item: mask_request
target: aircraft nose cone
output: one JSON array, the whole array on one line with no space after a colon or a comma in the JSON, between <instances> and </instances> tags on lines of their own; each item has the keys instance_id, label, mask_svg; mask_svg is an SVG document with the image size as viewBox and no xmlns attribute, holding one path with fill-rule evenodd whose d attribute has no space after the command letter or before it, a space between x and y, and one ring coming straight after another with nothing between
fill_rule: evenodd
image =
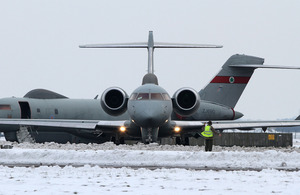
<instances>
[{"instance_id":1,"label":"aircraft nose cone","mask_svg":"<svg viewBox=\"0 0 300 195\"><path fill-rule=\"evenodd\" d=\"M241 112L235 111L234 120L237 119L238 119L244 116Z\"/></svg>"},{"instance_id":2,"label":"aircraft nose cone","mask_svg":"<svg viewBox=\"0 0 300 195\"><path fill-rule=\"evenodd\" d=\"M141 126L152 127L156 127L160 126L164 123L166 119L160 114L156 112L146 111L145 110L143 117L139 118L141 119L140 122L142 123Z\"/></svg>"},{"instance_id":3,"label":"aircraft nose cone","mask_svg":"<svg viewBox=\"0 0 300 195\"><path fill-rule=\"evenodd\" d=\"M137 125L138 125L142 127L147 127L151 128L158 127L164 124L167 119L168 119L168 115L162 111L161 110L143 109L136 109L135 113L131 115L131 117Z\"/></svg>"},{"instance_id":4,"label":"aircraft nose cone","mask_svg":"<svg viewBox=\"0 0 300 195\"><path fill-rule=\"evenodd\" d=\"M144 128L155 128L160 127L171 117L172 109L172 102L170 101L159 101L155 100L151 101L146 101L140 100L142 101L129 101L128 104L128 113L133 122L137 125Z\"/></svg>"},{"instance_id":5,"label":"aircraft nose cone","mask_svg":"<svg viewBox=\"0 0 300 195\"><path fill-rule=\"evenodd\" d=\"M143 122L145 126L156 126L157 123L157 119L153 113L147 113L143 118Z\"/></svg>"}]
</instances>

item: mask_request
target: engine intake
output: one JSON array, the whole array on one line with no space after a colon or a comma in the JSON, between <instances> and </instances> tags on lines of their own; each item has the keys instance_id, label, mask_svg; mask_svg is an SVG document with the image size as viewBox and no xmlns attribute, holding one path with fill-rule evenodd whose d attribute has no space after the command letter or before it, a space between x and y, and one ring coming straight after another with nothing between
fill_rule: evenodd
<instances>
[{"instance_id":1,"label":"engine intake","mask_svg":"<svg viewBox=\"0 0 300 195\"><path fill-rule=\"evenodd\" d=\"M101 106L106 113L113 116L117 116L123 114L127 109L128 96L124 90L120 88L116 87L113 87L106 89L103 93L101 97Z\"/></svg>"},{"instance_id":2,"label":"engine intake","mask_svg":"<svg viewBox=\"0 0 300 195\"><path fill-rule=\"evenodd\" d=\"M199 95L194 89L190 88L182 88L178 90L177 90L173 96L172 100L173 104L173 108L175 112L176 113L182 116L189 116L196 112L199 109L200 105L200 97Z\"/></svg>"}]
</instances>

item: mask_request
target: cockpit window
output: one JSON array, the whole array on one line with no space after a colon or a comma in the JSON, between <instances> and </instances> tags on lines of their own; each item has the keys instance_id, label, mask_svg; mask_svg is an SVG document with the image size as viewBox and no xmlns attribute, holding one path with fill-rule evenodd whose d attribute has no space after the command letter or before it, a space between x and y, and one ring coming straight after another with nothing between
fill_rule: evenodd
<instances>
[{"instance_id":1,"label":"cockpit window","mask_svg":"<svg viewBox=\"0 0 300 195\"><path fill-rule=\"evenodd\" d=\"M137 93L133 93L130 97L129 100L135 100L137 96Z\"/></svg>"},{"instance_id":2,"label":"cockpit window","mask_svg":"<svg viewBox=\"0 0 300 195\"><path fill-rule=\"evenodd\" d=\"M11 110L11 106L9 105L0 105L0 110Z\"/></svg>"},{"instance_id":3,"label":"cockpit window","mask_svg":"<svg viewBox=\"0 0 300 195\"><path fill-rule=\"evenodd\" d=\"M163 93L162 95L165 101L166 100L171 100L168 94L167 93Z\"/></svg>"},{"instance_id":4,"label":"cockpit window","mask_svg":"<svg viewBox=\"0 0 300 195\"><path fill-rule=\"evenodd\" d=\"M130 100L171 100L168 94L166 93L142 93L136 94L138 93L133 93L130 97L129 101Z\"/></svg>"},{"instance_id":5,"label":"cockpit window","mask_svg":"<svg viewBox=\"0 0 300 195\"><path fill-rule=\"evenodd\" d=\"M158 93L151 93L151 100L163 100L162 94Z\"/></svg>"},{"instance_id":6,"label":"cockpit window","mask_svg":"<svg viewBox=\"0 0 300 195\"><path fill-rule=\"evenodd\" d=\"M136 99L137 100L149 100L149 93L139 93Z\"/></svg>"}]
</instances>

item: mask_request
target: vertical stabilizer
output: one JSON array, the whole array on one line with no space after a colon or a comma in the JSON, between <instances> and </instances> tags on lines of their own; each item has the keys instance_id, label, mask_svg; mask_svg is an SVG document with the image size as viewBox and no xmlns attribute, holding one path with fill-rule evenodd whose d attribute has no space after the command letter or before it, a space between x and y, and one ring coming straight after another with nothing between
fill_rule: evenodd
<instances>
[{"instance_id":1,"label":"vertical stabilizer","mask_svg":"<svg viewBox=\"0 0 300 195\"><path fill-rule=\"evenodd\" d=\"M231 67L231 65L237 65L241 66L251 64L264 64L264 59L257 57L237 54L230 57L225 63L220 71L211 81L205 88L200 91L200 96L202 100L205 100L215 102L234 108L244 90L248 83L256 67Z\"/></svg>"}]
</instances>

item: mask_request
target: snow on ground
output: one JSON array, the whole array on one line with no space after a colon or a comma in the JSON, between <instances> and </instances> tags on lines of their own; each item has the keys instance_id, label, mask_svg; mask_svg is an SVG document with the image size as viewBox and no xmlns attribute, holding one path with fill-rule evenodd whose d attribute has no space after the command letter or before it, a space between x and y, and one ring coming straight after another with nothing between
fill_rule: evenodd
<instances>
[{"instance_id":1,"label":"snow on ground","mask_svg":"<svg viewBox=\"0 0 300 195\"><path fill-rule=\"evenodd\" d=\"M295 147L282 148L230 147L222 147L214 146L213 152L204 152L204 147L192 146L175 146L151 144L123 145L116 146L112 143L98 144L58 144L54 143L36 144L20 144L1 141L0 144L8 144L13 145L13 149L0 149L0 164L49 164L54 166L24 167L16 167L0 166L0 194L114 194L118 193L137 194L215 194L299 194L300 171L275 170L279 169L300 169L300 140L294 140ZM67 166L55 166L56 163L63 165L84 165L79 167ZM159 166L159 168L146 169L147 166ZM119 168L105 167L107 165L121 167ZM232 169L244 169L251 169L245 170L232 171ZM207 166L210 170L201 170ZM255 168L260 171L251 171ZM140 166L134 168L128 166ZM228 171L228 167L233 168Z\"/></svg>"},{"instance_id":2,"label":"snow on ground","mask_svg":"<svg viewBox=\"0 0 300 195\"><path fill-rule=\"evenodd\" d=\"M293 139L293 146L296 147L300 148L300 139Z\"/></svg>"},{"instance_id":3,"label":"snow on ground","mask_svg":"<svg viewBox=\"0 0 300 195\"><path fill-rule=\"evenodd\" d=\"M264 170L260 172L252 171L200 171L181 169L161 169L151 170L143 168L138 169L124 168L103 168L86 166L78 168L68 167L61 168L56 166L52 167L46 167L44 166L36 168L10 168L0 167L0 193L3 194L114 194L118 193L135 194L214 194L293 194L299 194L300 172L290 172L270 170Z\"/></svg>"}]
</instances>

